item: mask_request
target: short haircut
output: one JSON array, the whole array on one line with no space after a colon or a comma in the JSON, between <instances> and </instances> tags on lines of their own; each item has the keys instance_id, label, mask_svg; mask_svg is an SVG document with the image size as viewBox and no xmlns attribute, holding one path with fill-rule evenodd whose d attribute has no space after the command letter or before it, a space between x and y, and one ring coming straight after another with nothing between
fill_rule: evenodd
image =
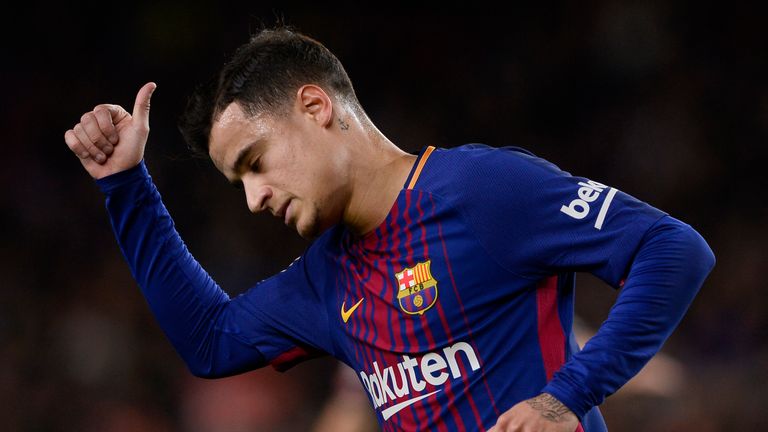
<instances>
[{"instance_id":1,"label":"short haircut","mask_svg":"<svg viewBox=\"0 0 768 432\"><path fill-rule=\"evenodd\" d=\"M297 90L304 84L315 84L327 90L332 90L338 98L359 105L350 80L340 61L321 43L287 26L262 30L237 49L228 63L223 66L216 79L197 87L188 100L186 108L177 125L189 148L195 155L208 157L209 138L213 122L233 102L238 103L247 115L253 116L265 112L278 116L286 114Z\"/></svg>"}]
</instances>

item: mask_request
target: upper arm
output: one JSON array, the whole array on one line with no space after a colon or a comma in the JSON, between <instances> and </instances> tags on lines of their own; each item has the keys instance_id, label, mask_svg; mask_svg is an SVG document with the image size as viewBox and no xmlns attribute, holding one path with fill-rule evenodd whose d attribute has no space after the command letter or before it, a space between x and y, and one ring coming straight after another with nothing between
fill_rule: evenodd
<instances>
[{"instance_id":1,"label":"upper arm","mask_svg":"<svg viewBox=\"0 0 768 432\"><path fill-rule=\"evenodd\" d=\"M239 329L241 336L260 351L264 356L266 361L278 369L283 369L303 360L332 351L332 343L329 335L327 313L323 297L324 289L324 276L320 271L326 266L317 260L322 259L316 251L308 250L281 272L263 280L247 291L232 300L232 313L241 315L253 321L252 325Z\"/></svg>"}]
</instances>

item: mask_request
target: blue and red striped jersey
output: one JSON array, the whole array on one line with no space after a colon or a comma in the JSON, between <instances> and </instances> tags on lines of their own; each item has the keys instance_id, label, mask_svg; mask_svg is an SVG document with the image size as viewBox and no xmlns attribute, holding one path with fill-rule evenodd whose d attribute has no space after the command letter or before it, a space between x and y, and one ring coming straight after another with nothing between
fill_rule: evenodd
<instances>
[{"instance_id":1,"label":"blue and red striped jersey","mask_svg":"<svg viewBox=\"0 0 768 432\"><path fill-rule=\"evenodd\" d=\"M685 225L663 212L612 187L568 173L522 149L470 144L450 149L426 147L421 150L405 184L382 224L364 235L356 237L342 224L330 228L284 271L262 281L231 300L193 260L177 233L144 166L98 181L108 196L108 208L122 249L163 329L196 374L206 376L227 375L271 364L280 370L317 355L331 354L355 370L385 431L484 430L494 425L498 416L519 402L547 391L569 406L580 419L579 430L594 432L606 430L596 405L623 384L655 353L679 320L709 270L705 261L697 281L682 294L665 294L671 310L635 323L620 318L643 312L635 301L619 306L611 325L580 353L572 332L576 272L589 271L613 287L637 293L651 285L639 275L632 277L633 261L651 232ZM621 357L621 353L634 349L642 354Z\"/></svg>"}]
</instances>

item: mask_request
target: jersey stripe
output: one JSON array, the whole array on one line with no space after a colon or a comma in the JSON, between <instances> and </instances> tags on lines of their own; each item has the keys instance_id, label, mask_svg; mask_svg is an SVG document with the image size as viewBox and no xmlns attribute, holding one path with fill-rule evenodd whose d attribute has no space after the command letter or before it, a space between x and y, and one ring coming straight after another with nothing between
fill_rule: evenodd
<instances>
[{"instance_id":1,"label":"jersey stripe","mask_svg":"<svg viewBox=\"0 0 768 432\"><path fill-rule=\"evenodd\" d=\"M460 413L457 409L454 402L456 398L451 380L445 382L445 397L449 400L442 406L448 406L456 426L455 430L468 429L462 418ZM424 212L421 204L424 198L424 192L419 190L416 200L416 206L418 213L418 226L421 234L420 239L425 257L430 257L429 245L427 241L427 230L424 221ZM436 304L437 313L440 320L441 326L449 345L453 345L454 339L450 330L441 302L439 300ZM431 274L426 276L431 278Z\"/></svg>"},{"instance_id":2,"label":"jersey stripe","mask_svg":"<svg viewBox=\"0 0 768 432\"><path fill-rule=\"evenodd\" d=\"M353 345L356 361L360 364L369 364L368 361L367 354L359 343L358 335L362 325L361 311L356 311L348 322L348 327L347 331L353 334ZM350 267L351 266L349 254L344 254L342 258L343 286L343 297L352 301L352 294L355 293L351 285L352 278Z\"/></svg>"},{"instance_id":3,"label":"jersey stripe","mask_svg":"<svg viewBox=\"0 0 768 432\"><path fill-rule=\"evenodd\" d=\"M410 319L403 322L401 314L396 314L393 326L397 327L396 329L402 341L402 352L409 352L418 347L418 343L413 337L414 330ZM407 202L398 217L393 218L394 226L392 237L395 239L391 249L393 253L392 262L400 262L403 252L403 225L401 221L402 215L407 209ZM429 407L425 405L424 410L417 410L415 404L410 406L408 410L411 414L414 423L413 430L424 430L426 422L430 415ZM409 429L405 425L401 423L402 429ZM387 274L394 276L394 272Z\"/></svg>"},{"instance_id":4,"label":"jersey stripe","mask_svg":"<svg viewBox=\"0 0 768 432\"><path fill-rule=\"evenodd\" d=\"M551 276L538 283L536 292L538 331L539 339L547 382L551 380L554 374L565 362L565 334L560 320L557 299L559 280L557 276ZM576 432L584 432L582 425L579 422Z\"/></svg>"},{"instance_id":5,"label":"jersey stripe","mask_svg":"<svg viewBox=\"0 0 768 432\"><path fill-rule=\"evenodd\" d=\"M551 276L544 279L538 284L536 292L538 328L538 333L540 346L547 382L549 382L554 374L565 361L565 337L560 320L557 305L557 284L558 280L557 276Z\"/></svg>"},{"instance_id":6,"label":"jersey stripe","mask_svg":"<svg viewBox=\"0 0 768 432\"><path fill-rule=\"evenodd\" d=\"M422 333L417 332L417 328L412 315L402 314L398 317L401 323L401 329L404 329L410 346L410 350L418 352L424 347L429 345L429 341L425 339L427 329ZM411 198L410 193L405 193L405 204L401 216L403 228L401 232L401 245L398 249L399 254L402 250L407 266L413 266L413 253L410 247L411 235L408 222L410 218L408 214L411 207ZM431 397L417 405L423 408L423 414L426 416L424 428L429 429L434 418L439 412L439 407L435 411L435 398ZM403 262L400 256L395 261ZM416 405L410 406L415 409Z\"/></svg>"},{"instance_id":7,"label":"jersey stripe","mask_svg":"<svg viewBox=\"0 0 768 432\"><path fill-rule=\"evenodd\" d=\"M379 297L384 299L391 298L391 293L392 287L389 283L388 277L392 272L392 260L399 233L399 227L396 222L400 212L399 199L393 207L389 223L383 226L382 235L384 239L381 250L379 252L379 257L385 268L382 269L382 285L379 293ZM395 324L397 317L391 308L387 308L387 324L390 341L390 347L389 352L394 353L405 348L399 333L395 328ZM415 416L415 412L408 410L403 410L395 414L393 421L387 422L381 422L382 425L387 425L393 430L397 430L397 425L401 426L418 424L417 420ZM390 245L390 238L393 243Z\"/></svg>"},{"instance_id":8,"label":"jersey stripe","mask_svg":"<svg viewBox=\"0 0 768 432\"><path fill-rule=\"evenodd\" d=\"M370 237L366 238L357 248L366 267L372 270L366 281L369 288L365 291L371 292L377 300L383 298L387 287L387 282L384 277L380 268L381 258L381 249L382 241L386 245L387 240L386 235L388 223L384 222L375 232L375 240ZM385 304L384 310L377 315L373 316L374 326L374 336L370 343L374 344L377 343L388 346L392 344L391 319L389 316L388 309ZM391 352L383 352L379 356L382 367L390 362L387 357L395 357ZM382 431L392 431L396 430L392 423L381 423Z\"/></svg>"},{"instance_id":9,"label":"jersey stripe","mask_svg":"<svg viewBox=\"0 0 768 432\"><path fill-rule=\"evenodd\" d=\"M442 230L442 225L439 221L439 219L435 217L438 233L442 247L445 261L452 287L464 321L465 327L470 338L470 342L477 354L478 360L482 366L484 363L479 348L474 339L463 304L456 285L445 241ZM472 398L468 398L469 403L479 430L484 429L476 404ZM482 377L484 382L493 407L498 417L501 414L496 406L485 376ZM469 386L466 373L463 374L466 394L470 394ZM432 195L428 193L432 206L432 216L435 216L435 211L436 206Z\"/></svg>"},{"instance_id":10,"label":"jersey stripe","mask_svg":"<svg viewBox=\"0 0 768 432\"><path fill-rule=\"evenodd\" d=\"M412 267L417 263L414 259L413 241L413 233L410 227L413 226L411 214L417 209L413 202L413 195L410 189L405 191L406 207L403 216L405 223L406 243L405 241L406 255L406 266ZM413 319L419 319L423 335L426 340L426 344L420 346L420 351L433 351L436 347L435 340L431 329L428 324L428 318L423 314L419 315L405 316L403 318L413 323ZM439 431L448 430L444 422L440 421L442 414L441 406L436 397L426 398L426 403L433 408L432 424L436 424Z\"/></svg>"}]
</instances>

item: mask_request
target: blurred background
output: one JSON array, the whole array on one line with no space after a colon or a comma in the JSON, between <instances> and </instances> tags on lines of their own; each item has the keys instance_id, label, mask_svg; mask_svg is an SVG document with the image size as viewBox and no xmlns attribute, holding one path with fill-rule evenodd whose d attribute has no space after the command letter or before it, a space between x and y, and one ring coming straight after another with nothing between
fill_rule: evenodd
<instances>
[{"instance_id":1,"label":"blurred background","mask_svg":"<svg viewBox=\"0 0 768 432\"><path fill-rule=\"evenodd\" d=\"M330 358L307 362L281 375L270 368L213 382L192 377L158 327L132 279L113 238L100 192L64 143L62 134L98 103L116 103L131 108L137 89L151 79L160 85L153 96L147 165L190 251L232 296L286 267L308 244L272 216L249 214L242 193L230 187L209 161L190 158L174 125L193 86L211 77L248 35L279 17L327 45L343 62L370 117L391 140L410 152L427 145L451 147L470 142L525 147L570 172L619 188L691 224L708 240L719 262L652 369L606 400L601 408L612 431L767 431L766 402L768 398L768 287L759 272L768 264L768 237L765 164L768 133L768 37L765 30L766 14L730 3L598 1L572 3L546 2L498 13L475 2L444 3L440 10L381 6L371 15L355 15L359 7L335 2L306 7L247 2L131 2L117 5L17 4L19 12L4 14L2 33L3 60L0 122L4 163L0 177L0 429L11 431L343 431L342 420L354 430L375 430L362 388ZM590 275L580 275L576 309L585 335L601 324L617 293Z\"/></svg>"}]
</instances>

